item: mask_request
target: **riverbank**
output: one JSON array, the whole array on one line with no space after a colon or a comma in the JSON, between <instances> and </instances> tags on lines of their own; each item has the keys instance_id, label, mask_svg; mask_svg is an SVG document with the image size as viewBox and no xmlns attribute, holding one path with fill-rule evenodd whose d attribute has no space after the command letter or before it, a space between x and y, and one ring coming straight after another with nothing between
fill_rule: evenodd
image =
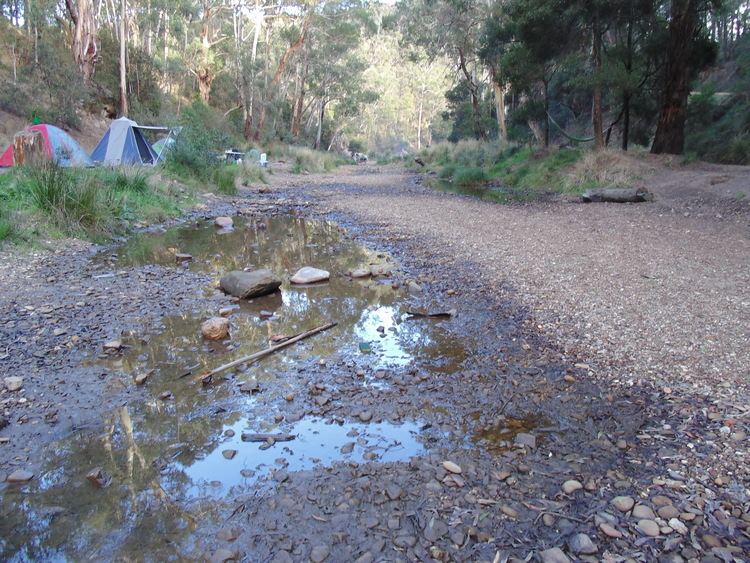
<instances>
[{"instance_id":1,"label":"riverbank","mask_svg":"<svg viewBox=\"0 0 750 563\"><path fill-rule=\"evenodd\" d=\"M127 350L121 364L90 362L113 337L133 338L138 367L149 366L155 347L175 343L171 358L212 353L164 327L166 317L181 316L197 327L202 316L232 303L212 290L214 271L146 263L105 267L106 261L91 262L88 244L25 258L3 256L2 341L12 343L0 360L6 372L26 374L22 395L2 392L11 425L2 430L3 473L23 467L60 490L85 491L86 506L66 503L40 520L44 505L31 512L12 512L2 537L23 541L24 533L35 530L46 553L156 558L199 557L292 560L493 560L497 553L518 556L558 548L576 558L595 547L597 553L651 560L665 553L687 559L746 549L746 387L735 367L746 360L736 336L742 327L743 279L743 218L688 217L659 208L568 205L499 206L430 191L398 168L350 167L329 175L273 174L270 187L243 191L238 198L208 198L184 226L201 216L242 215L252 221L246 251L264 242L277 214L336 221L350 240L396 260L397 274L373 282L373 309L355 307L352 328L321 336L325 348L304 348L289 361L272 364L273 377L261 380L261 396L249 399L235 384L260 366L203 390L176 372L182 365L154 364L150 384L136 387ZM238 489L220 487L235 480L244 451L226 431L261 428L273 432L299 432L298 441L270 446L278 463L261 469ZM319 440L316 446L334 461L296 471L295 463L306 434L296 424L313 420L348 429L352 446ZM316 290L287 290L281 302L259 302L232 321L272 332ZM356 343L381 325L385 339L410 351L406 363L378 366L389 351L361 354ZM215 452L221 464L212 466L217 486L196 497L174 486ZM688 376L674 369L679 359L664 352L671 347L684 354L683 332L696 341L703 333L690 311L716 334L703 350L680 361ZM83 515L108 522L109 533L82 526L77 545L50 538ZM414 325L400 315L411 307L456 312L451 319ZM95 461L113 476L113 486L91 492L85 476ZM152 543L145 506L159 513L170 543ZM322 241L307 240L279 267L290 271ZM5 508L39 487L33 479L27 489L5 484ZM713 310L701 298L720 277L725 284ZM392 299L393 332L382 319L368 320ZM610 502L624 496L643 507L624 513ZM177 234L162 245L169 257L188 239ZM708 368L721 359L728 387ZM384 433L384 449L366 449L378 443L367 431ZM76 457L77 444L91 444L85 458ZM673 307L680 289L687 313ZM171 422L148 422L164 410ZM699 244L675 252L692 235ZM166 388L174 395L169 403L157 399ZM673 317L680 329L652 319ZM234 461L222 454L228 448L240 450ZM390 451L404 451L405 457L389 461ZM327 243L314 252L337 254ZM711 232L727 243L720 252ZM263 308L278 319L260 320ZM652 299L636 298L648 286ZM367 425L393 424L386 432Z\"/></svg>"}]
</instances>

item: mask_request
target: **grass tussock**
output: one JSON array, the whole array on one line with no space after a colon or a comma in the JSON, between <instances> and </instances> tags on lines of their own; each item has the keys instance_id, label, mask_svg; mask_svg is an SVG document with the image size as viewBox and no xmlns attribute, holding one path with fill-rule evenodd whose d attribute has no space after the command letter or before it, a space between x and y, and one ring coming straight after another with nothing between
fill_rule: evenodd
<instances>
[{"instance_id":1,"label":"grass tussock","mask_svg":"<svg viewBox=\"0 0 750 563\"><path fill-rule=\"evenodd\" d=\"M116 220L121 203L118 194L113 190L101 189L93 176L78 174L53 164L28 168L28 188L32 202L41 211L48 216L55 225L64 231L75 234L82 233L93 235L105 233Z\"/></svg>"},{"instance_id":2,"label":"grass tussock","mask_svg":"<svg viewBox=\"0 0 750 563\"><path fill-rule=\"evenodd\" d=\"M240 180L244 186L249 186L253 184L259 184L257 183L267 184L268 182L264 169L254 162L244 161L240 169L239 174Z\"/></svg>"},{"instance_id":3,"label":"grass tussock","mask_svg":"<svg viewBox=\"0 0 750 563\"><path fill-rule=\"evenodd\" d=\"M0 241L32 242L38 237L74 236L100 240L126 231L130 223L162 221L179 214L184 205L192 201L192 196L181 187L169 182L152 181L152 172L139 169L82 169L62 168L52 163L37 167L15 168L0 176Z\"/></svg>"},{"instance_id":4,"label":"grass tussock","mask_svg":"<svg viewBox=\"0 0 750 563\"><path fill-rule=\"evenodd\" d=\"M297 174L329 172L341 165L350 163L350 161L334 153L310 149L310 148L291 145L285 145L277 144L269 147L268 152L269 156L277 160L285 161L291 163L291 172Z\"/></svg>"},{"instance_id":5,"label":"grass tussock","mask_svg":"<svg viewBox=\"0 0 750 563\"><path fill-rule=\"evenodd\" d=\"M578 192L595 187L627 187L640 180L648 174L651 168L645 160L634 155L617 150L607 150L599 151L588 151L566 171L563 180L567 191Z\"/></svg>"}]
</instances>

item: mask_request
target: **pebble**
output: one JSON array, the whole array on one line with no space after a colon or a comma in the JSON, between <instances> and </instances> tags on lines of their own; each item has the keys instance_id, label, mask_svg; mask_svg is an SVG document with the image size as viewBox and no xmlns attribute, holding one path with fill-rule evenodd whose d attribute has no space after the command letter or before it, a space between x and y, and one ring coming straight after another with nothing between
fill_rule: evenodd
<instances>
[{"instance_id":1,"label":"pebble","mask_svg":"<svg viewBox=\"0 0 750 563\"><path fill-rule=\"evenodd\" d=\"M224 216L220 216L215 218L214 223L217 227L222 228L233 228L233 220L229 217Z\"/></svg>"},{"instance_id":2,"label":"pebble","mask_svg":"<svg viewBox=\"0 0 750 563\"><path fill-rule=\"evenodd\" d=\"M661 507L667 506L673 504L671 499L665 496L661 495L655 495L651 500L654 506Z\"/></svg>"},{"instance_id":3,"label":"pebble","mask_svg":"<svg viewBox=\"0 0 750 563\"><path fill-rule=\"evenodd\" d=\"M5 378L4 379L4 383L7 390L13 392L19 390L23 387L23 383L24 381L23 377L17 376L10 376Z\"/></svg>"},{"instance_id":4,"label":"pebble","mask_svg":"<svg viewBox=\"0 0 750 563\"><path fill-rule=\"evenodd\" d=\"M501 505L500 508L501 512L507 516L514 519L518 517L518 511L507 505Z\"/></svg>"},{"instance_id":5,"label":"pebble","mask_svg":"<svg viewBox=\"0 0 750 563\"><path fill-rule=\"evenodd\" d=\"M416 537L409 535L404 536L400 536L396 537L393 541L394 545L398 547L404 548L413 547L416 545L417 541Z\"/></svg>"},{"instance_id":6,"label":"pebble","mask_svg":"<svg viewBox=\"0 0 750 563\"><path fill-rule=\"evenodd\" d=\"M564 493L569 495L583 488L583 485L577 480L568 480L562 484L562 489Z\"/></svg>"},{"instance_id":7,"label":"pebble","mask_svg":"<svg viewBox=\"0 0 750 563\"><path fill-rule=\"evenodd\" d=\"M655 521L647 519L643 519L638 522L637 527L640 532L645 535L651 537L657 537L660 533L660 529L658 525Z\"/></svg>"},{"instance_id":8,"label":"pebble","mask_svg":"<svg viewBox=\"0 0 750 563\"><path fill-rule=\"evenodd\" d=\"M611 538L620 538L624 535L622 533L606 522L602 522L599 526L600 530L607 536Z\"/></svg>"},{"instance_id":9,"label":"pebble","mask_svg":"<svg viewBox=\"0 0 750 563\"><path fill-rule=\"evenodd\" d=\"M135 382L137 385L141 385L145 384L145 383L151 374L150 370L149 372L141 373L137 374L135 378Z\"/></svg>"},{"instance_id":10,"label":"pebble","mask_svg":"<svg viewBox=\"0 0 750 563\"><path fill-rule=\"evenodd\" d=\"M643 519L654 520L656 516L655 515L652 509L645 505L639 504L634 507L631 516L636 519L641 520Z\"/></svg>"},{"instance_id":11,"label":"pebble","mask_svg":"<svg viewBox=\"0 0 750 563\"><path fill-rule=\"evenodd\" d=\"M6 477L6 482L11 483L24 483L29 481L34 478L34 474L28 471L21 469L16 469Z\"/></svg>"},{"instance_id":12,"label":"pebble","mask_svg":"<svg viewBox=\"0 0 750 563\"><path fill-rule=\"evenodd\" d=\"M362 411L359 415L359 419L363 422L368 422L372 419L372 415L373 416L371 411L365 410L366 411Z\"/></svg>"},{"instance_id":13,"label":"pebble","mask_svg":"<svg viewBox=\"0 0 750 563\"><path fill-rule=\"evenodd\" d=\"M671 528L675 531L682 535L686 535L688 532L687 526L683 522L676 518L671 518L668 523Z\"/></svg>"},{"instance_id":14,"label":"pebble","mask_svg":"<svg viewBox=\"0 0 750 563\"><path fill-rule=\"evenodd\" d=\"M228 319L224 317L212 317L203 322L201 326L201 332L204 338L208 340L221 340L226 338L229 334L229 330L230 324Z\"/></svg>"},{"instance_id":15,"label":"pebble","mask_svg":"<svg viewBox=\"0 0 750 563\"><path fill-rule=\"evenodd\" d=\"M330 554L330 550L329 546L325 545L318 545L313 547L310 556L310 560L314 563L320 563L326 560Z\"/></svg>"},{"instance_id":16,"label":"pebble","mask_svg":"<svg viewBox=\"0 0 750 563\"><path fill-rule=\"evenodd\" d=\"M222 548L213 553L210 559L210 563L224 563L228 561L236 561L237 557L236 553L228 549Z\"/></svg>"},{"instance_id":17,"label":"pebble","mask_svg":"<svg viewBox=\"0 0 750 563\"><path fill-rule=\"evenodd\" d=\"M671 505L666 505L658 509L657 512L660 517L665 520L669 520L677 517L680 515L680 511L675 507Z\"/></svg>"},{"instance_id":18,"label":"pebble","mask_svg":"<svg viewBox=\"0 0 750 563\"><path fill-rule=\"evenodd\" d=\"M445 535L448 531L448 526L444 522L433 517L430 520L425 528L424 532L424 536L428 541L433 542L438 540Z\"/></svg>"},{"instance_id":19,"label":"pebble","mask_svg":"<svg viewBox=\"0 0 750 563\"><path fill-rule=\"evenodd\" d=\"M373 563L374 559L374 557L371 552L368 551L363 554L358 558L355 561L355 563Z\"/></svg>"},{"instance_id":20,"label":"pebble","mask_svg":"<svg viewBox=\"0 0 750 563\"><path fill-rule=\"evenodd\" d=\"M598 552L598 548L587 534L581 533L577 533L569 538L568 543L570 550L574 553L588 555Z\"/></svg>"},{"instance_id":21,"label":"pebble","mask_svg":"<svg viewBox=\"0 0 750 563\"><path fill-rule=\"evenodd\" d=\"M722 547L721 541L715 536L710 534L704 534L702 537L703 542L709 547L714 548L718 548Z\"/></svg>"},{"instance_id":22,"label":"pebble","mask_svg":"<svg viewBox=\"0 0 750 563\"><path fill-rule=\"evenodd\" d=\"M237 450L231 449L227 449L222 451L222 453L223 457L229 460L233 459L236 455L237 454Z\"/></svg>"},{"instance_id":23,"label":"pebble","mask_svg":"<svg viewBox=\"0 0 750 563\"><path fill-rule=\"evenodd\" d=\"M570 560L565 554L559 547L555 547L541 552L539 555L541 559L542 563L570 563Z\"/></svg>"},{"instance_id":24,"label":"pebble","mask_svg":"<svg viewBox=\"0 0 750 563\"><path fill-rule=\"evenodd\" d=\"M534 435L527 433L518 433L515 438L515 444L521 446L525 446L535 450L536 447L536 438Z\"/></svg>"},{"instance_id":25,"label":"pebble","mask_svg":"<svg viewBox=\"0 0 750 563\"><path fill-rule=\"evenodd\" d=\"M626 496L618 496L611 499L611 504L618 510L622 512L626 512L630 510L634 506L634 502L633 498Z\"/></svg>"},{"instance_id":26,"label":"pebble","mask_svg":"<svg viewBox=\"0 0 750 563\"><path fill-rule=\"evenodd\" d=\"M443 468L451 473L456 474L460 474L462 473L462 469L460 466L453 462L447 460L442 463Z\"/></svg>"}]
</instances>

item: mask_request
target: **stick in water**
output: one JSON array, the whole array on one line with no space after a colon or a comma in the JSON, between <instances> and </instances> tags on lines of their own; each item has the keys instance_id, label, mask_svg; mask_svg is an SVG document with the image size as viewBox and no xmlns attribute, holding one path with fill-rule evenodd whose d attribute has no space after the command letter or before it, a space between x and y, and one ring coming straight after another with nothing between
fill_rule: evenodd
<instances>
[{"instance_id":1,"label":"stick in water","mask_svg":"<svg viewBox=\"0 0 750 563\"><path fill-rule=\"evenodd\" d=\"M244 357L238 359L218 367L209 372L200 375L198 379L207 384L213 376L232 368L242 364L255 361L306 338L329 329L337 325L337 322L331 322L326 324L302 333L276 345Z\"/></svg>"}]
</instances>

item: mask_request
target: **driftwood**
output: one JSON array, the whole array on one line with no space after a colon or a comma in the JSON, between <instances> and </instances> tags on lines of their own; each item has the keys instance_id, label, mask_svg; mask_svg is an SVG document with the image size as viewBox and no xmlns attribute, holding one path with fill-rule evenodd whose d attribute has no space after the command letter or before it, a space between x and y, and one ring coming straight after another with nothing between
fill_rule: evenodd
<instances>
[{"instance_id":1,"label":"driftwood","mask_svg":"<svg viewBox=\"0 0 750 563\"><path fill-rule=\"evenodd\" d=\"M337 325L337 322L331 322L300 334L273 346L255 353L245 356L216 368L207 373L201 374L198 378L205 386L210 383L213 376L239 365L256 361L277 351L309 337L329 329Z\"/></svg>"},{"instance_id":2,"label":"driftwood","mask_svg":"<svg viewBox=\"0 0 750 563\"><path fill-rule=\"evenodd\" d=\"M631 203L636 203L649 201L653 201L653 195L646 188L598 188L586 191L581 197L583 202L587 203L594 202Z\"/></svg>"},{"instance_id":3,"label":"driftwood","mask_svg":"<svg viewBox=\"0 0 750 563\"><path fill-rule=\"evenodd\" d=\"M427 318L449 318L455 315L456 311L452 309L448 311L435 312L431 313L430 312L412 311L407 311L407 315L412 317Z\"/></svg>"},{"instance_id":4,"label":"driftwood","mask_svg":"<svg viewBox=\"0 0 750 563\"><path fill-rule=\"evenodd\" d=\"M288 434L275 434L253 433L242 433L241 436L242 441L247 442L285 442L294 440L297 436Z\"/></svg>"}]
</instances>

